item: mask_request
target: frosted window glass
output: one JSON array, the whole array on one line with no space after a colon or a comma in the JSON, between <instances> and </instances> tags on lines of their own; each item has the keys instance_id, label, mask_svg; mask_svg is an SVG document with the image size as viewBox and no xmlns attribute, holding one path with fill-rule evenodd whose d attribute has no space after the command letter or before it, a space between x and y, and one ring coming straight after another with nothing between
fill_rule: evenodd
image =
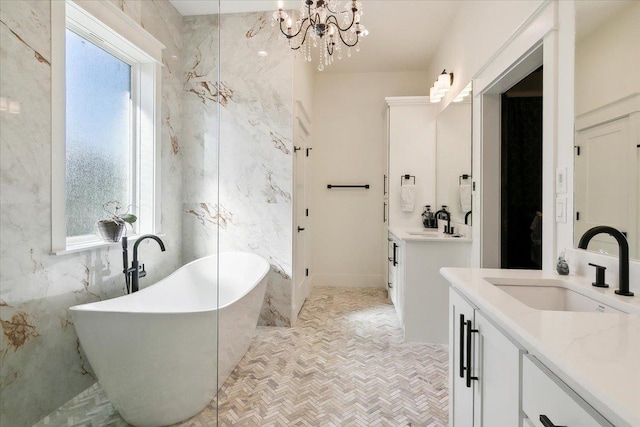
<instances>
[{"instance_id":1,"label":"frosted window glass","mask_svg":"<svg viewBox=\"0 0 640 427\"><path fill-rule=\"evenodd\" d=\"M103 209L104 202L116 200L125 208L132 203L131 174L131 66L68 29L66 33L66 201L67 237L93 235L96 222L108 216Z\"/></svg>"}]
</instances>

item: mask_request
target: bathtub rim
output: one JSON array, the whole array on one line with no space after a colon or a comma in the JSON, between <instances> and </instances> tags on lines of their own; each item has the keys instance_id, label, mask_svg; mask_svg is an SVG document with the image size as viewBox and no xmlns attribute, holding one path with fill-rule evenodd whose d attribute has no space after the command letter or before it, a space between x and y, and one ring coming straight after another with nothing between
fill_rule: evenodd
<instances>
[{"instance_id":1,"label":"bathtub rim","mask_svg":"<svg viewBox=\"0 0 640 427\"><path fill-rule=\"evenodd\" d=\"M268 260L262 256L250 252L236 251L227 251L198 258L180 267L164 278L138 291L136 294L140 296L140 293L152 288L152 286L169 279L180 270L190 265L207 258L216 258L216 271L219 271L219 256L225 254L237 254L250 255L257 258L263 264L263 271L253 285L235 299L221 306L217 306L213 308L175 311L142 311L120 310L97 310L89 307L104 301L109 301L120 298L128 297L134 294L129 294L121 295L116 297L77 305L69 307L68 310L78 312L112 313L136 315L183 314L181 315L200 313L212 313L227 307L242 299L260 284L265 278L270 270L271 266ZM217 290L219 297L219 288Z\"/></svg>"}]
</instances>

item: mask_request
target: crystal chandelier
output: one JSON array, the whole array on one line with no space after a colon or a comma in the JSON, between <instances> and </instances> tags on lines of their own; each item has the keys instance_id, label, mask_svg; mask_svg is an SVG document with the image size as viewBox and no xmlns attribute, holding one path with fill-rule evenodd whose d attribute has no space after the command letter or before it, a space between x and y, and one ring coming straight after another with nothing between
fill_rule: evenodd
<instances>
[{"instance_id":1,"label":"crystal chandelier","mask_svg":"<svg viewBox=\"0 0 640 427\"><path fill-rule=\"evenodd\" d=\"M347 47L347 56L351 58L351 48L355 47L356 52L360 50L359 41L369 33L360 21L363 12L361 2L356 0L347 0L341 12L337 0L303 0L299 16L294 25L292 18L283 9L283 1L279 0L278 5L278 11L274 12L272 26L277 20L281 32L287 40L291 49L297 52L301 52L304 60L312 62L311 44L315 47L321 45L318 70L322 71L334 61L334 53L338 59L342 59L343 45Z\"/></svg>"}]
</instances>

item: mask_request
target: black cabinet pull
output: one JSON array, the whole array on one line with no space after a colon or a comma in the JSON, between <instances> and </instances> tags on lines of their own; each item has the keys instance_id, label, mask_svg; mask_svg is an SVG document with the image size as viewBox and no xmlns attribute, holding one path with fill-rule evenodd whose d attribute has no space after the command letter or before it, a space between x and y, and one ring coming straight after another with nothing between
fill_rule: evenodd
<instances>
[{"instance_id":1,"label":"black cabinet pull","mask_svg":"<svg viewBox=\"0 0 640 427\"><path fill-rule=\"evenodd\" d=\"M397 248L398 246L394 241L393 246L393 264L395 267L398 263L396 258L397 252Z\"/></svg>"},{"instance_id":2,"label":"black cabinet pull","mask_svg":"<svg viewBox=\"0 0 640 427\"><path fill-rule=\"evenodd\" d=\"M387 177L385 173L383 183L383 195L386 195L387 194L386 185Z\"/></svg>"},{"instance_id":3,"label":"black cabinet pull","mask_svg":"<svg viewBox=\"0 0 640 427\"><path fill-rule=\"evenodd\" d=\"M389 288L393 288L393 286L391 282L388 282L388 286Z\"/></svg>"},{"instance_id":4,"label":"black cabinet pull","mask_svg":"<svg viewBox=\"0 0 640 427\"><path fill-rule=\"evenodd\" d=\"M386 216L387 204L385 201L383 204L383 223L386 223L387 219Z\"/></svg>"},{"instance_id":5,"label":"black cabinet pull","mask_svg":"<svg viewBox=\"0 0 640 427\"><path fill-rule=\"evenodd\" d=\"M539 418L540 421L544 427L567 427L565 426L557 426L545 415L541 414Z\"/></svg>"},{"instance_id":6,"label":"black cabinet pull","mask_svg":"<svg viewBox=\"0 0 640 427\"><path fill-rule=\"evenodd\" d=\"M464 378L464 369L465 371L464 362L464 327L465 325L464 314L460 314L460 319L459 342L459 374L460 378Z\"/></svg>"},{"instance_id":7,"label":"black cabinet pull","mask_svg":"<svg viewBox=\"0 0 640 427\"><path fill-rule=\"evenodd\" d=\"M298 147L294 146L294 153L295 153L301 149L301 147Z\"/></svg>"},{"instance_id":8,"label":"black cabinet pull","mask_svg":"<svg viewBox=\"0 0 640 427\"><path fill-rule=\"evenodd\" d=\"M466 333L466 343L467 347L466 360L466 386L471 389L471 380L478 380L478 377L471 376L472 366L472 338L470 334L480 332L476 329L472 329L472 320L467 320L466 324L467 328Z\"/></svg>"},{"instance_id":9,"label":"black cabinet pull","mask_svg":"<svg viewBox=\"0 0 640 427\"><path fill-rule=\"evenodd\" d=\"M298 232L304 231L305 229L305 228L298 226L297 229Z\"/></svg>"}]
</instances>

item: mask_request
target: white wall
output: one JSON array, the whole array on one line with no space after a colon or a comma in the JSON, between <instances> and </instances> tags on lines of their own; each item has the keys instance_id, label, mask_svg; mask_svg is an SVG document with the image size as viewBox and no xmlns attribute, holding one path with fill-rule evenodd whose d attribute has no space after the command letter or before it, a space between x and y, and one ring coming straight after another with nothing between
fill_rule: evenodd
<instances>
[{"instance_id":1,"label":"white wall","mask_svg":"<svg viewBox=\"0 0 640 427\"><path fill-rule=\"evenodd\" d=\"M575 114L579 115L640 91L640 48L637 44L640 40L640 1L614 17L601 27L581 40L576 42L575 63L576 72L575 81Z\"/></svg>"},{"instance_id":2,"label":"white wall","mask_svg":"<svg viewBox=\"0 0 640 427\"><path fill-rule=\"evenodd\" d=\"M385 130L385 96L400 96L426 95L431 82L424 72L394 72L387 73L316 74L314 89L314 158L313 199L311 215L314 221L313 246L314 285L385 287L383 272L383 246L380 240L383 233L383 189ZM359 189L353 190L327 189L326 184L345 184L349 183L371 184L370 190Z\"/></svg>"}]
</instances>

